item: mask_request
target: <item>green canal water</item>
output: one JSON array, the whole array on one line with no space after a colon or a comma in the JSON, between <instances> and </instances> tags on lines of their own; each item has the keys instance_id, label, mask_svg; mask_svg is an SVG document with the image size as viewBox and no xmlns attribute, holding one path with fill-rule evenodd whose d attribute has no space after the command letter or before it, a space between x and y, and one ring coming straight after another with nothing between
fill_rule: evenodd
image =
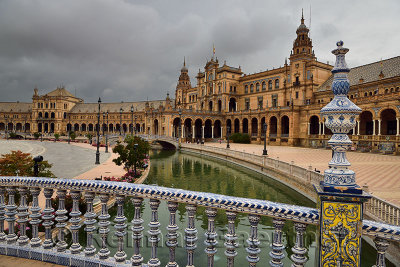
<instances>
[{"instance_id":1,"label":"green canal water","mask_svg":"<svg viewBox=\"0 0 400 267\"><path fill-rule=\"evenodd\" d=\"M158 151L154 150L151 154L151 167L149 175L145 183L150 185L154 185L242 197L260 199L290 204L300 205L310 207L315 207L314 203L300 194L275 180L242 167L219 160L189 153L170 151ZM204 251L205 247L204 243L207 226L207 218L204 207L198 207L195 224L198 231L198 240L195 252L195 266L207 266L207 255ZM245 249L247 245L246 240L249 236L250 226L246 214L239 214L235 224L238 237L238 254L235 259L235 266L248 266ZM272 218L262 217L258 229L259 238L261 242L260 266L266 266L270 259L269 254L273 231ZM161 232L158 252L158 256L164 266L168 261L169 250L165 244L167 232L166 228L169 222L169 212L165 202L161 202L159 209L159 220L161 224ZM177 224L179 228L178 247L176 251L177 262L181 266L186 266L186 254L184 238L184 230L187 225L187 217L184 204L180 204L177 211ZM223 211L218 211L216 219L216 230L218 234L218 251L215 257L215 266L226 266L226 260L224 242L224 235L227 230L227 220ZM317 242L316 227L311 225L307 227L305 238L305 245L308 250L307 256L309 260L305 266L314 266ZM292 221L287 221L283 229L283 243L286 244L284 266L291 266L290 256L292 253L291 249L295 242L295 233ZM144 236L141 253L146 263L150 257L150 250L151 244L147 241L149 237L147 232L149 228L147 224L150 220L151 212L147 199L143 206L143 218L145 222ZM362 266L371 266L375 263L376 251L363 241ZM129 225L124 246L129 259L132 255L133 249L132 232ZM130 201L126 201L124 210L129 223L133 219L133 205ZM109 244L113 247L111 256L116 251L117 240L111 231L109 235ZM115 218L116 208L111 208L109 213ZM98 235L95 242L100 242Z\"/></svg>"}]
</instances>

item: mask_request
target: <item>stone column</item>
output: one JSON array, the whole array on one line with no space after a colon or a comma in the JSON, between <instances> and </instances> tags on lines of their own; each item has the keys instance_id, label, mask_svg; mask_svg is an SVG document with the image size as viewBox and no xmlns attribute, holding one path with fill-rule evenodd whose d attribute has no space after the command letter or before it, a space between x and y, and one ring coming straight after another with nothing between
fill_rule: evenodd
<instances>
[{"instance_id":1,"label":"stone column","mask_svg":"<svg viewBox=\"0 0 400 267\"><path fill-rule=\"evenodd\" d=\"M223 131L223 127L221 125L220 129L221 127L220 136L221 134L220 138L223 139L224 135Z\"/></svg>"},{"instance_id":2,"label":"stone column","mask_svg":"<svg viewBox=\"0 0 400 267\"><path fill-rule=\"evenodd\" d=\"M183 127L181 126L182 129L181 138L184 138L185 134L185 127Z\"/></svg>"},{"instance_id":3,"label":"stone column","mask_svg":"<svg viewBox=\"0 0 400 267\"><path fill-rule=\"evenodd\" d=\"M212 132L212 138L214 138L214 126L213 125L211 126Z\"/></svg>"},{"instance_id":4,"label":"stone column","mask_svg":"<svg viewBox=\"0 0 400 267\"><path fill-rule=\"evenodd\" d=\"M322 122L322 134L325 135L325 122Z\"/></svg>"},{"instance_id":5,"label":"stone column","mask_svg":"<svg viewBox=\"0 0 400 267\"><path fill-rule=\"evenodd\" d=\"M318 135L321 135L321 122L319 122L319 130Z\"/></svg>"},{"instance_id":6,"label":"stone column","mask_svg":"<svg viewBox=\"0 0 400 267\"><path fill-rule=\"evenodd\" d=\"M360 135L360 122L358 119L357 124L357 135Z\"/></svg>"},{"instance_id":7,"label":"stone column","mask_svg":"<svg viewBox=\"0 0 400 267\"><path fill-rule=\"evenodd\" d=\"M378 122L378 135L381 135L381 119L379 119Z\"/></svg>"},{"instance_id":8,"label":"stone column","mask_svg":"<svg viewBox=\"0 0 400 267\"><path fill-rule=\"evenodd\" d=\"M202 139L204 139L204 130L205 126L203 124L202 126Z\"/></svg>"},{"instance_id":9,"label":"stone column","mask_svg":"<svg viewBox=\"0 0 400 267\"><path fill-rule=\"evenodd\" d=\"M376 123L374 118L373 120L373 135L376 135L376 129L375 131L376 128L376 124L375 126Z\"/></svg>"},{"instance_id":10,"label":"stone column","mask_svg":"<svg viewBox=\"0 0 400 267\"><path fill-rule=\"evenodd\" d=\"M195 125L192 125L192 139L194 140L196 138L195 133Z\"/></svg>"},{"instance_id":11,"label":"stone column","mask_svg":"<svg viewBox=\"0 0 400 267\"><path fill-rule=\"evenodd\" d=\"M310 134L310 123L308 122L307 126L308 126L307 130L308 128L307 132L309 136Z\"/></svg>"},{"instance_id":12,"label":"stone column","mask_svg":"<svg viewBox=\"0 0 400 267\"><path fill-rule=\"evenodd\" d=\"M400 134L400 119L398 118L396 118L397 123L397 127L396 134L398 137Z\"/></svg>"}]
</instances>

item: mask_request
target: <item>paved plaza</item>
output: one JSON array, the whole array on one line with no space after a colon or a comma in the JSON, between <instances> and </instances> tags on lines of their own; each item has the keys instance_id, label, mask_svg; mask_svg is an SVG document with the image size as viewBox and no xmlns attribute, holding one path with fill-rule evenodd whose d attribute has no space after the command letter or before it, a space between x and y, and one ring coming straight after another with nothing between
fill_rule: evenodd
<instances>
[{"instance_id":1,"label":"paved plaza","mask_svg":"<svg viewBox=\"0 0 400 267\"><path fill-rule=\"evenodd\" d=\"M53 164L51 170L55 175L56 177L63 178L73 178L98 166L94 164L95 162L95 148L87 144L79 145L79 146L72 142L69 146L66 142L36 141L14 140L0 140L0 154L10 153L13 150L20 150L25 153L29 153L33 156L42 155L49 163ZM100 153L100 162L101 164L105 163L110 156L110 153L104 153L104 148L101 148Z\"/></svg>"},{"instance_id":2,"label":"paved plaza","mask_svg":"<svg viewBox=\"0 0 400 267\"><path fill-rule=\"evenodd\" d=\"M374 195L387 200L399 206L400 206L400 156L385 155L379 154L355 152L347 152L347 157L352 166L349 168L356 172L356 178L357 184L361 186L367 184L370 192ZM313 170L316 168L322 172L328 168L328 164L331 159L331 149L320 149L280 146L267 146L268 154L270 158L278 159L289 163L293 160L295 165L307 168L311 165ZM230 143L231 150L243 151L260 155L262 155L263 145L253 144L242 144ZM211 143L205 143L207 145L225 148L227 144Z\"/></svg>"}]
</instances>

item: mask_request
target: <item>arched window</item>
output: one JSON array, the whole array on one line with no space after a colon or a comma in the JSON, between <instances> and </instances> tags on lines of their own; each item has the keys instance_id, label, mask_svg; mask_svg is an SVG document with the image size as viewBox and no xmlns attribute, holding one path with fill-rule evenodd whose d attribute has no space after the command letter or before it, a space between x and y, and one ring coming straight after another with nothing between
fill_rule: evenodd
<instances>
[{"instance_id":1,"label":"arched window","mask_svg":"<svg viewBox=\"0 0 400 267\"><path fill-rule=\"evenodd\" d=\"M272 90L272 83L271 79L268 83L268 89L271 90Z\"/></svg>"},{"instance_id":2,"label":"arched window","mask_svg":"<svg viewBox=\"0 0 400 267\"><path fill-rule=\"evenodd\" d=\"M51 118L55 118L55 113L53 112L51 112Z\"/></svg>"},{"instance_id":3,"label":"arched window","mask_svg":"<svg viewBox=\"0 0 400 267\"><path fill-rule=\"evenodd\" d=\"M45 112L45 118L48 118L49 117L48 112Z\"/></svg>"},{"instance_id":4,"label":"arched window","mask_svg":"<svg viewBox=\"0 0 400 267\"><path fill-rule=\"evenodd\" d=\"M42 112L39 112L38 115L39 118L42 118L43 114L42 116Z\"/></svg>"},{"instance_id":5,"label":"arched window","mask_svg":"<svg viewBox=\"0 0 400 267\"><path fill-rule=\"evenodd\" d=\"M260 88L260 84L258 82L256 85L256 92L259 92Z\"/></svg>"},{"instance_id":6,"label":"arched window","mask_svg":"<svg viewBox=\"0 0 400 267\"><path fill-rule=\"evenodd\" d=\"M250 86L250 92L252 93L254 90L254 85L252 83Z\"/></svg>"},{"instance_id":7,"label":"arched window","mask_svg":"<svg viewBox=\"0 0 400 267\"><path fill-rule=\"evenodd\" d=\"M248 93L248 85L245 85L245 93Z\"/></svg>"},{"instance_id":8,"label":"arched window","mask_svg":"<svg viewBox=\"0 0 400 267\"><path fill-rule=\"evenodd\" d=\"M278 89L279 87L279 79L276 79L275 82L275 89Z\"/></svg>"},{"instance_id":9,"label":"arched window","mask_svg":"<svg viewBox=\"0 0 400 267\"><path fill-rule=\"evenodd\" d=\"M262 91L266 91L266 83L264 82L262 82Z\"/></svg>"}]
</instances>

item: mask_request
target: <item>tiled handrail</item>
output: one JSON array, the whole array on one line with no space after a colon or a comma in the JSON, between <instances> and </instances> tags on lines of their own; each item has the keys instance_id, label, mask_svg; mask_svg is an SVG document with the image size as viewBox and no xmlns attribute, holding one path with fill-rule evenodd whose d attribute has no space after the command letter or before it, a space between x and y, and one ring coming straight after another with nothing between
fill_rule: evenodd
<instances>
[{"instance_id":1,"label":"tiled handrail","mask_svg":"<svg viewBox=\"0 0 400 267\"><path fill-rule=\"evenodd\" d=\"M323 180L323 174L316 172L311 169L306 169L302 167L294 165L294 162L288 163L279 160L266 157L259 155L222 148L207 146L202 146L191 144L182 144L183 147L200 149L206 151L217 153L224 156L228 155L237 159L273 169L273 170L278 171L297 178L301 181L308 185L317 184ZM400 207L397 206L381 198L372 195L372 197L365 206L365 211L367 215L371 217L393 225L400 225Z\"/></svg>"},{"instance_id":2,"label":"tiled handrail","mask_svg":"<svg viewBox=\"0 0 400 267\"><path fill-rule=\"evenodd\" d=\"M296 242L292 248L293 254L290 258L295 266L303 266L307 259L307 250L304 244L304 234L308 224L318 224L319 210L311 208L260 200L226 196L215 194L154 186L116 182L31 177L0 177L0 254L40 260L64 265L81 266L140 266L160 266L161 263L157 256L157 250L160 232L160 223L158 219L158 209L161 201L167 201L170 217L166 244L169 248L169 262L167 266L177 266L175 259L175 249L177 245L176 211L179 203L185 203L188 216L188 225L185 231L185 247L187 251L187 265L191 266L195 264L194 250L196 249L197 233L194 222L195 212L198 206L205 206L208 219L208 226L205 252L208 258L208 266L214 266L214 258L217 242L215 228L215 217L218 209L224 210L228 219L228 231L225 237L225 251L227 266L233 266L236 253L236 246L235 220L238 213L247 213L250 225L247 252L250 266L254 266L261 259L257 256L261 251L257 230L261 216L271 216L274 228L270 266L283 266L285 245L282 240L282 229L287 219L293 221L296 234ZM362 229L364 234L375 237L379 257L384 257L389 240L400 241L400 227L364 220ZM143 217L140 210L144 199L149 199L152 214L150 222L149 239L152 253L147 265L143 265L143 258L140 253L140 244L143 237ZM134 253L128 261L123 241L128 225L123 206L126 197L132 197L135 211L134 217L131 223L133 232ZM107 202L111 196L115 196L118 209L114 227L118 241L118 251L111 257L107 242L110 225ZM84 221L87 243L84 249L79 242L79 229ZM93 211L93 200L97 194L100 198L102 210L99 216ZM82 219L78 203L82 193L87 203L87 210ZM93 234L99 233L103 241L100 250L93 247ZM73 198L73 207L71 211L65 210L65 198L68 192ZM47 201L43 211L38 205L38 197L42 190ZM55 190L60 201L56 211L52 208L51 200ZM72 233L72 244L68 245L65 241L67 222ZM45 228L45 240L38 239L38 227L41 222ZM30 239L23 230L29 223L32 228L32 238ZM52 238L53 224L58 234L58 240L54 243ZM33 199L30 208L27 199L28 192L32 193ZM20 235L16 236L16 221L20 226ZM5 220L8 224L8 233L3 232ZM20 196L19 203L14 202L17 191ZM7 205L5 199L8 194Z\"/></svg>"}]
</instances>

